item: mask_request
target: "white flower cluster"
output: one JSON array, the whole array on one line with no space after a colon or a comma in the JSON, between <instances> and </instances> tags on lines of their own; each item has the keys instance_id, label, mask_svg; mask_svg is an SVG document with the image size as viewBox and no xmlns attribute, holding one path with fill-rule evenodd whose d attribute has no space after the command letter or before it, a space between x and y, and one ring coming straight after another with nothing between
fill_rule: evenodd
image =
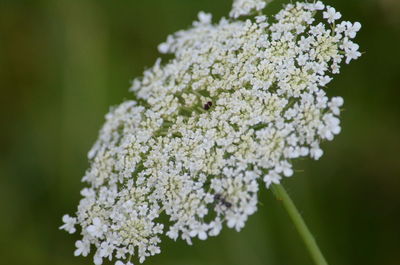
<instances>
[{"instance_id":1,"label":"white flower cluster","mask_svg":"<svg viewBox=\"0 0 400 265\"><path fill-rule=\"evenodd\" d=\"M265 6L272 0L234 0L232 9L230 13L230 17L235 18L237 18L241 16L246 16L251 14L254 12L259 12L265 8Z\"/></svg>"},{"instance_id":2,"label":"white flower cluster","mask_svg":"<svg viewBox=\"0 0 400 265\"><path fill-rule=\"evenodd\" d=\"M267 187L293 174L292 160L301 157L320 158L323 153L320 147L321 140L332 140L340 131L339 113L344 100L340 97L328 98L322 88L331 81L331 74L339 73L340 64L359 57L358 46L352 41L360 27L360 23L336 22L342 16L332 8L317 2L288 4L270 22L262 15L244 21L224 18L217 24L211 24L211 15L201 12L198 19L189 30L180 31L169 37L167 41L159 46L161 52L174 54L174 58L163 65L160 60L139 79L134 80L131 90L136 93L137 101L125 101L108 114L98 140L89 154L91 165L83 179L89 186L81 191L82 197L75 217L64 216L62 228L73 234L76 224L80 225L82 239L76 242L75 255L87 255L94 248L94 263L100 265L105 258L118 260L116 264L131 264L131 256L137 256L142 263L146 257L160 253L160 235L164 234L173 239L181 238L189 243L196 237L202 240L219 234L224 223L230 228L241 229L249 216L257 210L257 195L260 181L264 181ZM262 8L262 1L236 0L232 13L234 17Z\"/></svg>"}]
</instances>

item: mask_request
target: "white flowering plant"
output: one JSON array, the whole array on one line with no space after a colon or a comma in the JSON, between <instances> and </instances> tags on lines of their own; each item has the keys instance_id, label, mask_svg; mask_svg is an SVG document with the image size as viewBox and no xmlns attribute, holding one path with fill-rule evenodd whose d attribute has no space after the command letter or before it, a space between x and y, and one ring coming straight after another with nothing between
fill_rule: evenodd
<instances>
[{"instance_id":1,"label":"white flowering plant","mask_svg":"<svg viewBox=\"0 0 400 265\"><path fill-rule=\"evenodd\" d=\"M111 109L97 141L88 155L91 164L82 180L88 185L81 192L82 198L74 217L65 214L61 228L72 234L78 225L82 238L76 242L75 255L86 256L93 251L95 264L102 264L103 259L116 260L116 265L131 264L134 256L142 263L147 257L160 253L159 244L163 235L175 240L181 238L191 245L194 238L202 240L219 234L224 225L239 231L243 228L249 216L257 211L259 185L263 183L268 188L272 187L276 195L283 201L317 264L327 264L293 204L280 184L282 178L293 176L292 161L307 156L317 160L322 156L321 141L333 139L341 130L339 117L343 99L339 97L329 98L324 90L334 74L338 74L342 63L348 63L360 56L359 47L353 40L360 29L360 23L340 22L341 14L331 7L319 2L287 4L273 18L261 14L268 2L261 0L235 0L229 17L213 23L211 14L200 12L192 27L169 36L158 48L161 53L174 55L172 59L164 63L160 59L139 78L134 80L131 91L135 93L135 100L129 100Z\"/></svg>"}]
</instances>

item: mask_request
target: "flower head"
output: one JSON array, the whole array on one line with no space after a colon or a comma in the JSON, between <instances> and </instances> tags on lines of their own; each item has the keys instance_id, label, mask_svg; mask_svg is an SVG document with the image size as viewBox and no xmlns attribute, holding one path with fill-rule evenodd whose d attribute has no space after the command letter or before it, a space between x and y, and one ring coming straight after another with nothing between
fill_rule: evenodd
<instances>
[{"instance_id":1,"label":"flower head","mask_svg":"<svg viewBox=\"0 0 400 265\"><path fill-rule=\"evenodd\" d=\"M266 6L271 0L234 0L232 9L230 13L230 17L235 18L237 18L241 16L247 16L253 13L254 12L258 12L264 9Z\"/></svg>"},{"instance_id":2,"label":"flower head","mask_svg":"<svg viewBox=\"0 0 400 265\"><path fill-rule=\"evenodd\" d=\"M76 229L75 226L76 222L76 218L70 217L69 215L65 215L62 217L62 221L65 223L63 225L59 227L59 228L64 230L71 234L75 233Z\"/></svg>"},{"instance_id":3,"label":"flower head","mask_svg":"<svg viewBox=\"0 0 400 265\"><path fill-rule=\"evenodd\" d=\"M160 234L164 234L173 239L181 238L191 244L193 238L205 239L219 234L224 224L239 231L245 224L249 216L257 210L259 183L263 181L267 187L293 175L292 160L301 157L321 158L323 152L319 144L324 140L332 140L340 131L339 113L344 100L339 97L329 98L323 89L332 80L332 74L338 73L342 62L359 58L358 45L351 41L360 27L359 23L334 23L341 15L321 2L288 4L268 22L264 15L253 16L253 11L261 12L266 2L258 0L235 0L230 19L224 18L214 25L211 15L201 12L192 28L172 34L159 48L160 53L172 53L175 58L165 63L158 59L154 66L133 82L131 90L136 93L137 100L124 102L110 111L97 141L89 154L91 166L82 179L89 185L81 193L83 197L79 205L76 218L65 218L63 228L72 233L75 222L80 225L83 239L77 242L75 254L87 255L92 244L95 248L94 262L101 265L103 258L116 258L119 265L129 261L127 256L137 256L142 263L146 257L159 253ZM235 19L241 16L250 16L247 20ZM170 221L162 224L161 217Z\"/></svg>"},{"instance_id":4,"label":"flower head","mask_svg":"<svg viewBox=\"0 0 400 265\"><path fill-rule=\"evenodd\" d=\"M334 21L340 19L341 17L341 13L337 12L336 12L335 8L328 6L327 7L327 11L323 12L323 16L326 20L327 18L328 23L334 23Z\"/></svg>"}]
</instances>

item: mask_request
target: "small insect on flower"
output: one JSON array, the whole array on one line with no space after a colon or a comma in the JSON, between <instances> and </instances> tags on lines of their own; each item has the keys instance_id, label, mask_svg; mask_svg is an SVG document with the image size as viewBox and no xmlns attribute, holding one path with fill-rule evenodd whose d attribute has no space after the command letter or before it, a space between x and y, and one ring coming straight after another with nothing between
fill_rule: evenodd
<instances>
[{"instance_id":1,"label":"small insect on flower","mask_svg":"<svg viewBox=\"0 0 400 265\"><path fill-rule=\"evenodd\" d=\"M209 100L206 104L205 103L203 107L205 110L209 110L211 108L212 104L211 100L210 102Z\"/></svg>"},{"instance_id":2,"label":"small insect on flower","mask_svg":"<svg viewBox=\"0 0 400 265\"><path fill-rule=\"evenodd\" d=\"M214 195L214 198L216 202L221 203L221 205L225 206L228 210L229 209L232 207L232 203L231 203L225 199L222 195L223 194L218 193Z\"/></svg>"}]
</instances>

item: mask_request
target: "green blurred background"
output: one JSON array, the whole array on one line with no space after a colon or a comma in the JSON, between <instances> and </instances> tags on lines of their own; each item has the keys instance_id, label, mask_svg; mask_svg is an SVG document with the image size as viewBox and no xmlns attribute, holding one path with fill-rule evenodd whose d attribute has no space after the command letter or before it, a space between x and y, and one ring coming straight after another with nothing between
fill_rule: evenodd
<instances>
[{"instance_id":1,"label":"green blurred background","mask_svg":"<svg viewBox=\"0 0 400 265\"><path fill-rule=\"evenodd\" d=\"M121 0L117 1L87 0L0 0L0 264L39 264L92 264L92 258L73 257L74 243L78 237L58 230L63 213L73 213L80 198L79 191L83 186L80 179L88 165L86 154L96 138L104 116L110 107L130 97L128 90L131 80L154 62L158 56L156 48L170 33L189 26L200 10L211 12L216 19L227 14L231 5L231 0ZM329 86L329 94L344 96L346 111L342 114L343 131L335 140L324 144L325 154L319 162L306 160L297 163L298 173L285 183L331 264L400 265L400 100L400 0L331 0L326 2L341 11L345 19L361 21L363 27L357 39L364 54L361 59L345 67ZM312 262L294 228L282 207L265 189L261 194L259 211L250 218L244 230L239 233L225 228L221 236L204 241L198 241L192 246L166 239L162 246L162 254L147 260L145 264L182 265L308 265ZM268 12L275 12L286 0L275 0Z\"/></svg>"}]
</instances>

